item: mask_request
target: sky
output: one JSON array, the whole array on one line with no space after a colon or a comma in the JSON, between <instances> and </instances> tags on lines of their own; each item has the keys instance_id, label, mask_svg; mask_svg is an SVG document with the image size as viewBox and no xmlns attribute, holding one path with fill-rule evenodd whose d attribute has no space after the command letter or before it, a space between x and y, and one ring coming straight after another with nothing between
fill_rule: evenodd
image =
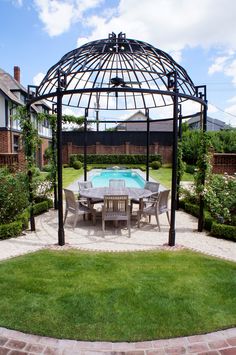
<instances>
[{"instance_id":1,"label":"sky","mask_svg":"<svg viewBox=\"0 0 236 355\"><path fill-rule=\"evenodd\" d=\"M236 0L199 0L195 2L188 0L0 0L1 27L0 32L0 67L12 75L15 64L21 68L21 81L24 86L31 85L38 85L50 67L56 63L63 55L87 42L98 39L107 38L109 33L113 32L117 33L124 32L127 38L132 38L144 41L170 54L179 64L185 68L195 85L207 85L208 111L209 116L223 120L232 126L236 127L236 4Z\"/></svg>"}]
</instances>

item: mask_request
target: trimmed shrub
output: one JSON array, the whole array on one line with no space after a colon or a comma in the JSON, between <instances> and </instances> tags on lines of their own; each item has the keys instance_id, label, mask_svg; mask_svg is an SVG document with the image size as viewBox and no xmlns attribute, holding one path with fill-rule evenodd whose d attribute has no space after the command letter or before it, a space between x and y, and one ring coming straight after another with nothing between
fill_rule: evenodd
<instances>
[{"instance_id":1,"label":"trimmed shrub","mask_svg":"<svg viewBox=\"0 0 236 355\"><path fill-rule=\"evenodd\" d=\"M16 221L6 224L4 224L0 225L0 239L7 239L13 237L15 237L21 234L22 230L22 222L20 221Z\"/></svg>"},{"instance_id":2,"label":"trimmed shrub","mask_svg":"<svg viewBox=\"0 0 236 355\"><path fill-rule=\"evenodd\" d=\"M82 167L82 163L81 162L77 160L78 161L74 161L73 164L73 168L77 170L81 169Z\"/></svg>"},{"instance_id":3,"label":"trimmed shrub","mask_svg":"<svg viewBox=\"0 0 236 355\"><path fill-rule=\"evenodd\" d=\"M48 205L48 208L52 208L53 206L53 200L50 198L46 196L36 196L34 200L35 205L39 203L47 201Z\"/></svg>"},{"instance_id":4,"label":"trimmed shrub","mask_svg":"<svg viewBox=\"0 0 236 355\"><path fill-rule=\"evenodd\" d=\"M33 213L34 215L38 215L44 212L48 211L48 201L43 201L38 203L34 205L33 206Z\"/></svg>"},{"instance_id":5,"label":"trimmed shrub","mask_svg":"<svg viewBox=\"0 0 236 355\"><path fill-rule=\"evenodd\" d=\"M213 217L211 216L210 212L206 211L204 211L204 228L209 231L211 231L212 225L214 221Z\"/></svg>"},{"instance_id":6,"label":"trimmed shrub","mask_svg":"<svg viewBox=\"0 0 236 355\"><path fill-rule=\"evenodd\" d=\"M221 224L214 222L213 221L211 231L211 235L216 236L214 237L221 238L231 240L236 242L236 227L234 226L229 225Z\"/></svg>"},{"instance_id":7,"label":"trimmed shrub","mask_svg":"<svg viewBox=\"0 0 236 355\"><path fill-rule=\"evenodd\" d=\"M150 163L150 167L155 170L158 170L161 166L161 162L159 161L154 161Z\"/></svg>"},{"instance_id":8,"label":"trimmed shrub","mask_svg":"<svg viewBox=\"0 0 236 355\"><path fill-rule=\"evenodd\" d=\"M108 155L102 154L88 154L87 157L87 163L90 164L112 164L116 165L121 164L146 164L146 155L142 154L127 155L125 154L118 155L114 154L106 154ZM73 166L74 162L78 160L79 161L83 163L85 157L81 154L73 154L71 155L70 156L70 166L74 167ZM161 156L158 154L150 154L149 159L150 163L155 160L161 162Z\"/></svg>"},{"instance_id":9,"label":"trimmed shrub","mask_svg":"<svg viewBox=\"0 0 236 355\"><path fill-rule=\"evenodd\" d=\"M188 202L185 202L185 211L190 214L196 217L200 216L199 215L199 206L197 205L192 204Z\"/></svg>"}]
</instances>

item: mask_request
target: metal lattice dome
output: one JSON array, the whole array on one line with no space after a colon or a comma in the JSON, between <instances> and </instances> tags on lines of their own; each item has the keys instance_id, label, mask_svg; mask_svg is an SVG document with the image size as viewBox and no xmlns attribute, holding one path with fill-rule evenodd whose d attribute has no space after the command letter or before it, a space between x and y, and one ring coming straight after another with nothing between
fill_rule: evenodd
<instances>
[{"instance_id":1,"label":"metal lattice dome","mask_svg":"<svg viewBox=\"0 0 236 355\"><path fill-rule=\"evenodd\" d=\"M189 98L193 99L196 98L196 90L194 85L184 68L177 64L170 55L144 42L132 39L127 39L125 35L121 32L117 37L113 32L108 38L94 41L86 44L68 53L62 57L60 61L50 68L38 88L37 94L42 98L47 98L48 100L56 103L56 98L59 79L63 87L63 105L82 108L92 109L96 108L102 110L130 110L165 107L173 104L170 87L170 77L171 73L175 72L177 77L177 85L179 92L179 104Z\"/></svg>"}]
</instances>

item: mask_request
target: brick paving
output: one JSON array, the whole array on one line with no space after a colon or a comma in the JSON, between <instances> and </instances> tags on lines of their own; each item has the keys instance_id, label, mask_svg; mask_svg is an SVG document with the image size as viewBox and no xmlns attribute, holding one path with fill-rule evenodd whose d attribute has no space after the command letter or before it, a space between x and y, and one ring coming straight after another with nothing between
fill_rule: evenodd
<instances>
[{"instance_id":1,"label":"brick paving","mask_svg":"<svg viewBox=\"0 0 236 355\"><path fill-rule=\"evenodd\" d=\"M186 337L139 342L128 343L124 342L120 343L104 342L90 342L70 340L52 339L54 338L36 336L4 328L0 328L0 355L31 355L35 354L54 355L183 355L236 355L236 328L227 329L207 334Z\"/></svg>"}]
</instances>

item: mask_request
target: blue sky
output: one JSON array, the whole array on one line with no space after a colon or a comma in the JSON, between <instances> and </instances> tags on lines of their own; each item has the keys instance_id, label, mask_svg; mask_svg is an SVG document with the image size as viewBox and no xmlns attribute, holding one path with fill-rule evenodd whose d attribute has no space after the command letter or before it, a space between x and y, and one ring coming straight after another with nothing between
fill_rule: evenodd
<instances>
[{"instance_id":1,"label":"blue sky","mask_svg":"<svg viewBox=\"0 0 236 355\"><path fill-rule=\"evenodd\" d=\"M195 2L188 0L65 0L0 0L1 25L0 38L0 67L6 71L12 74L14 65L21 66L21 80L23 85L38 84L47 70L61 58L67 52L91 40L104 38L113 31L117 33L125 32L128 38L134 38L145 41L171 54L176 61L186 69L195 85L206 84L209 103L209 116L221 119L236 127L236 23L235 19L236 9L236 0L199 0Z\"/></svg>"}]
</instances>

